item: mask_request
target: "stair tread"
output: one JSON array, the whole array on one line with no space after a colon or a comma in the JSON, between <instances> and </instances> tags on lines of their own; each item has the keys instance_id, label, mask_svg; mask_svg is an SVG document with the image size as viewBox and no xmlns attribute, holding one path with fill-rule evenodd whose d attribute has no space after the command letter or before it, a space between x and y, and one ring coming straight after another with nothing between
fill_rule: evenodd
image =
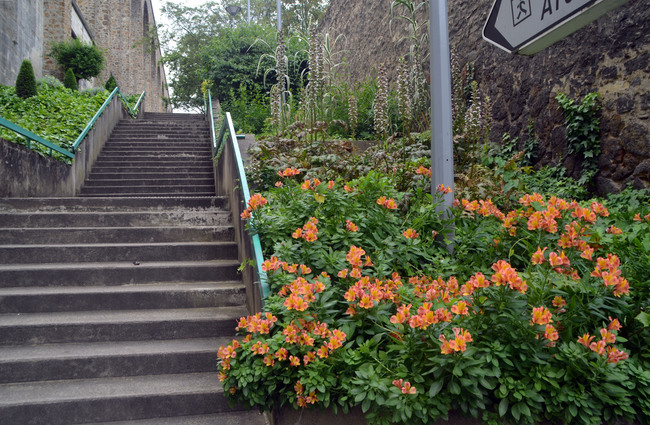
<instances>
[{"instance_id":1,"label":"stair tread","mask_svg":"<svg viewBox=\"0 0 650 425\"><path fill-rule=\"evenodd\" d=\"M12 264L8 265L4 264L0 264L0 271L17 270L37 270L41 269L46 270L73 269L121 269L138 267L139 268L170 268L174 269L185 266L200 267L198 266L211 267L217 265L230 265L239 266L240 262L236 260L218 259L213 260L193 261L172 261L152 262L154 261L143 262L137 265L129 262L97 262L75 263L34 263Z\"/></svg>"},{"instance_id":2,"label":"stair tread","mask_svg":"<svg viewBox=\"0 0 650 425\"><path fill-rule=\"evenodd\" d=\"M0 297L7 296L51 295L54 294L92 294L105 293L109 294L114 293L140 293L170 291L194 291L219 290L223 291L244 288L243 283L236 281L217 281L213 282L188 282L132 284L105 286L84 286L25 287L20 287L0 288Z\"/></svg>"},{"instance_id":3,"label":"stair tread","mask_svg":"<svg viewBox=\"0 0 650 425\"><path fill-rule=\"evenodd\" d=\"M216 425L269 425L264 415L256 411L231 411L218 414L190 416L168 417L164 418L162 417L140 420L112 422L104 422L95 425Z\"/></svg>"},{"instance_id":4,"label":"stair tread","mask_svg":"<svg viewBox=\"0 0 650 425\"><path fill-rule=\"evenodd\" d=\"M39 403L54 403L68 401L101 398L119 398L164 395L202 393L209 393L222 394L223 390L216 373L191 373L189 374L158 375L89 379L83 379L7 384L0 385L0 406L21 405Z\"/></svg>"},{"instance_id":5,"label":"stair tread","mask_svg":"<svg viewBox=\"0 0 650 425\"><path fill-rule=\"evenodd\" d=\"M64 326L69 325L143 323L149 323L161 321L179 321L210 320L212 321L234 319L247 315L247 309L242 306L224 306L220 307L173 309L127 310L110 310L75 312L27 313L10 313L0 314L0 327L23 326Z\"/></svg>"},{"instance_id":6,"label":"stair tread","mask_svg":"<svg viewBox=\"0 0 650 425\"><path fill-rule=\"evenodd\" d=\"M220 336L222 337L185 339L163 340L121 341L79 343L64 343L18 346L0 347L0 364L7 363L40 361L52 359L58 360L80 358L112 357L126 355L130 356L139 355L167 353L202 352L211 351L215 353L215 360L218 347L232 342L233 336Z\"/></svg>"}]
</instances>

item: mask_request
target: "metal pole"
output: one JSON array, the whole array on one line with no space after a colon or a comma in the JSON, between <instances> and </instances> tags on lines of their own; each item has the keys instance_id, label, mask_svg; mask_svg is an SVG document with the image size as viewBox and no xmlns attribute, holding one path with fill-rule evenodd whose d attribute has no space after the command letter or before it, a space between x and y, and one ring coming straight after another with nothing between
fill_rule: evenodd
<instances>
[{"instance_id":1,"label":"metal pole","mask_svg":"<svg viewBox=\"0 0 650 425\"><path fill-rule=\"evenodd\" d=\"M277 31L280 32L282 28L281 6L281 0L277 0Z\"/></svg>"},{"instance_id":2,"label":"metal pole","mask_svg":"<svg viewBox=\"0 0 650 425\"><path fill-rule=\"evenodd\" d=\"M439 183L447 186L454 190L453 140L452 127L451 84L450 56L447 9L447 0L431 0L430 5L430 54L431 90L431 144L432 190L434 196ZM444 203L437 208L447 217L451 217L451 209L454 192L444 195ZM449 239L453 241L453 229ZM453 245L448 248L453 249Z\"/></svg>"},{"instance_id":3,"label":"metal pole","mask_svg":"<svg viewBox=\"0 0 650 425\"><path fill-rule=\"evenodd\" d=\"M250 26L251 19L250 8L250 0L248 0L247 5L247 21Z\"/></svg>"}]
</instances>

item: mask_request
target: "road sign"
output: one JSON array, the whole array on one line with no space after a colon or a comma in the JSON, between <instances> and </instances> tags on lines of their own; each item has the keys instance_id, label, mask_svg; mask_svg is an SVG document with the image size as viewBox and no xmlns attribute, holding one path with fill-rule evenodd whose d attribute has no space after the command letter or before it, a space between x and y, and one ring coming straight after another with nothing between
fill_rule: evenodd
<instances>
[{"instance_id":1,"label":"road sign","mask_svg":"<svg viewBox=\"0 0 650 425\"><path fill-rule=\"evenodd\" d=\"M624 4L630 0L496 0L483 30L483 38L488 41L511 53L517 53L525 55L532 55L558 41L593 21L608 12Z\"/></svg>"}]
</instances>

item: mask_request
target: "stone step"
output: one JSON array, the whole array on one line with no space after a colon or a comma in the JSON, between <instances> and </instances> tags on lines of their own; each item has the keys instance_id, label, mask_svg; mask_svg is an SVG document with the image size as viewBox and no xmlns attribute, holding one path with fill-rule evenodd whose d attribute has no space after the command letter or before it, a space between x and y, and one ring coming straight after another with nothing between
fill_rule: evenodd
<instances>
[{"instance_id":1,"label":"stone step","mask_svg":"<svg viewBox=\"0 0 650 425\"><path fill-rule=\"evenodd\" d=\"M196 173L207 174L213 174L214 173L212 161L202 161L202 164L191 164L191 166L187 166L187 164L176 167L163 167L157 162L153 165L134 165L126 162L116 163L112 165L96 165L93 167L92 174L99 173L97 174L108 173L118 174L127 173L136 173L140 172L150 174L154 173L167 174L182 174L180 175Z\"/></svg>"},{"instance_id":2,"label":"stone step","mask_svg":"<svg viewBox=\"0 0 650 425\"><path fill-rule=\"evenodd\" d=\"M212 147L207 143L184 143L171 140L169 142L165 141L165 143L155 143L143 141L135 141L132 139L105 144L102 153L114 151L121 151L130 152L145 151L149 152L178 151L186 150L193 152L210 151Z\"/></svg>"},{"instance_id":3,"label":"stone step","mask_svg":"<svg viewBox=\"0 0 650 425\"><path fill-rule=\"evenodd\" d=\"M53 211L52 212L32 211L18 213L14 212L0 212L0 225L4 228L26 228L79 227L122 227L168 226L172 225L183 226L222 226L230 224L231 213L224 211L192 211L173 210L169 211L132 211L120 212L79 211L74 213Z\"/></svg>"},{"instance_id":4,"label":"stone step","mask_svg":"<svg viewBox=\"0 0 650 425\"><path fill-rule=\"evenodd\" d=\"M99 422L133 420L145 418L211 414L231 411L215 372L189 374L151 375L144 376L78 380L51 381L28 383L8 384L0 386L0 423L28 425L66 425L85 422Z\"/></svg>"},{"instance_id":5,"label":"stone step","mask_svg":"<svg viewBox=\"0 0 650 425\"><path fill-rule=\"evenodd\" d=\"M85 187L88 188L98 186L126 186L130 187L145 186L203 186L214 186L214 176L211 175L206 177L188 177L166 178L162 176L155 176L148 178L124 179L125 178L118 179L100 178L93 173L85 182Z\"/></svg>"},{"instance_id":6,"label":"stone step","mask_svg":"<svg viewBox=\"0 0 650 425\"><path fill-rule=\"evenodd\" d=\"M96 262L100 261L113 262L136 261L140 262L157 261L168 259L175 261L194 261L220 259L229 259L233 260L237 258L237 246L235 242L176 242L172 243L102 243L96 244L80 243L72 245L51 244L47 245L0 245L0 256L5 264L16 264L33 263L36 259L42 263L62 263L71 261L80 262Z\"/></svg>"},{"instance_id":7,"label":"stone step","mask_svg":"<svg viewBox=\"0 0 650 425\"><path fill-rule=\"evenodd\" d=\"M118 341L87 343L70 343L5 347L0 347L0 384L24 382L77 379L89 379L105 377L186 373L213 372L215 368L215 354L220 346L228 344L232 341L232 337L216 337L212 338L140 341Z\"/></svg>"},{"instance_id":8,"label":"stone step","mask_svg":"<svg viewBox=\"0 0 650 425\"><path fill-rule=\"evenodd\" d=\"M160 417L149 419L113 422L105 422L100 425L272 425L266 419L264 415L256 411L232 411L230 412L223 412L219 414L207 415L199 415L176 417L170 417L166 418Z\"/></svg>"},{"instance_id":9,"label":"stone step","mask_svg":"<svg viewBox=\"0 0 650 425\"><path fill-rule=\"evenodd\" d=\"M246 302L245 290L241 282L223 281L221 282L188 282L174 283L132 284L113 286L78 286L14 288L0 288L0 311L7 313L38 313L71 311L122 310L177 308L194 308L242 305Z\"/></svg>"},{"instance_id":10,"label":"stone step","mask_svg":"<svg viewBox=\"0 0 650 425\"><path fill-rule=\"evenodd\" d=\"M113 286L95 286L0 288L0 310L4 313L30 313L86 311L107 310L107 309L122 310L177 308L196 308L240 305L245 303L245 290L241 282L224 281L220 282L190 282L176 283L132 284Z\"/></svg>"},{"instance_id":11,"label":"stone step","mask_svg":"<svg viewBox=\"0 0 650 425\"><path fill-rule=\"evenodd\" d=\"M137 259L122 262L56 263L30 264L0 264L0 288L19 287L54 286L64 286L119 285L139 283L184 282L198 282L229 281L239 279L238 273L239 261L233 260L187 261L151 261L143 262Z\"/></svg>"},{"instance_id":12,"label":"stone step","mask_svg":"<svg viewBox=\"0 0 650 425\"><path fill-rule=\"evenodd\" d=\"M45 344L128 341L207 338L218 336L234 336L236 323L239 318L248 314L244 306L223 306L215 308L120 310L32 313L10 313L0 314L0 346L11 346ZM0 394L0 403L3 398Z\"/></svg>"},{"instance_id":13,"label":"stone step","mask_svg":"<svg viewBox=\"0 0 650 425\"><path fill-rule=\"evenodd\" d=\"M198 191L191 194L184 195L176 191L172 192L173 191L164 191L144 193L135 192L131 193L116 193L102 192L100 191L96 193L86 194L80 194L80 196L89 197L109 197L113 196L118 197L129 197L156 196L161 197L196 196L201 197L210 196L214 196L215 192L214 190Z\"/></svg>"},{"instance_id":14,"label":"stone step","mask_svg":"<svg viewBox=\"0 0 650 425\"><path fill-rule=\"evenodd\" d=\"M132 198L32 198L0 198L0 211L11 211L25 213L31 211L55 211L59 212L72 211L114 211L118 210L122 212L133 211L139 212L153 210L157 211L164 210L170 211L181 210L185 213L194 211L228 209L228 201L226 197L197 197L189 198L185 197L167 198L153 197L149 198L145 197L136 199Z\"/></svg>"},{"instance_id":15,"label":"stone step","mask_svg":"<svg viewBox=\"0 0 650 425\"><path fill-rule=\"evenodd\" d=\"M161 196L178 195L182 194L188 196L207 196L215 194L214 185L203 185L199 186L188 184L180 186L173 185L123 186L96 186L90 187L86 186L81 189L80 196L127 196L152 195Z\"/></svg>"},{"instance_id":16,"label":"stone step","mask_svg":"<svg viewBox=\"0 0 650 425\"><path fill-rule=\"evenodd\" d=\"M99 171L93 170L91 175L94 180L110 180L161 179L169 179L173 178L182 179L186 178L203 179L212 179L214 182L214 175L212 170L202 171L185 170L169 171L165 169L159 168L157 172L108 172L103 170Z\"/></svg>"},{"instance_id":17,"label":"stone step","mask_svg":"<svg viewBox=\"0 0 650 425\"><path fill-rule=\"evenodd\" d=\"M186 151L181 153L161 151L143 151L139 152L128 153L128 156L124 155L119 152L109 152L101 156L101 161L113 161L117 160L131 163L139 161L149 161L151 160L162 161L166 160L171 161L186 161L193 162L199 160L211 161L211 156L203 152Z\"/></svg>"},{"instance_id":18,"label":"stone step","mask_svg":"<svg viewBox=\"0 0 650 425\"><path fill-rule=\"evenodd\" d=\"M120 243L165 242L194 242L229 241L234 240L234 228L230 226L158 226L154 227L145 225L137 227L110 227L102 228L82 227L64 228L60 227L54 228L35 228L31 229L23 228L0 228L0 244L28 244L32 243L45 244L101 243Z\"/></svg>"}]
</instances>

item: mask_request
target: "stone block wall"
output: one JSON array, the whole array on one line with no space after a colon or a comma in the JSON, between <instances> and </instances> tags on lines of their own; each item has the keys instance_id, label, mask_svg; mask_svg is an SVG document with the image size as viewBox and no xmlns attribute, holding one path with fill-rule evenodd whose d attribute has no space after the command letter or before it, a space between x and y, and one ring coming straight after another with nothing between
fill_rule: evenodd
<instances>
[{"instance_id":1,"label":"stone block wall","mask_svg":"<svg viewBox=\"0 0 650 425\"><path fill-rule=\"evenodd\" d=\"M538 166L561 162L571 174L579 171L576 159L566 155L567 149L563 118L554 96L561 92L578 101L589 92L599 91L602 96L601 138L602 152L599 158L600 171L596 179L596 190L601 193L618 191L628 184L638 188L650 186L650 11L647 0L633 0L532 57L511 55L481 39L481 32L493 4L493 0L448 0L450 45L455 46L461 64L475 62L476 78L483 93L489 95L493 103L493 141L498 143L505 132L523 142L528 138L528 125L533 122L534 136L540 140ZM341 48L346 50L349 81L361 81L372 74L380 63L396 64L399 57L408 51L402 37L406 34L403 25L395 20L390 31L390 0L378 0L371 2L351 2L344 0L333 0L321 24L321 32L329 32L331 36L346 34Z\"/></svg>"},{"instance_id":2,"label":"stone block wall","mask_svg":"<svg viewBox=\"0 0 650 425\"><path fill-rule=\"evenodd\" d=\"M43 0L5 0L0 2L0 60L0 84L7 85L14 85L23 59L29 59L32 63L36 78L42 77L42 57L41 50L43 42Z\"/></svg>"}]
</instances>

